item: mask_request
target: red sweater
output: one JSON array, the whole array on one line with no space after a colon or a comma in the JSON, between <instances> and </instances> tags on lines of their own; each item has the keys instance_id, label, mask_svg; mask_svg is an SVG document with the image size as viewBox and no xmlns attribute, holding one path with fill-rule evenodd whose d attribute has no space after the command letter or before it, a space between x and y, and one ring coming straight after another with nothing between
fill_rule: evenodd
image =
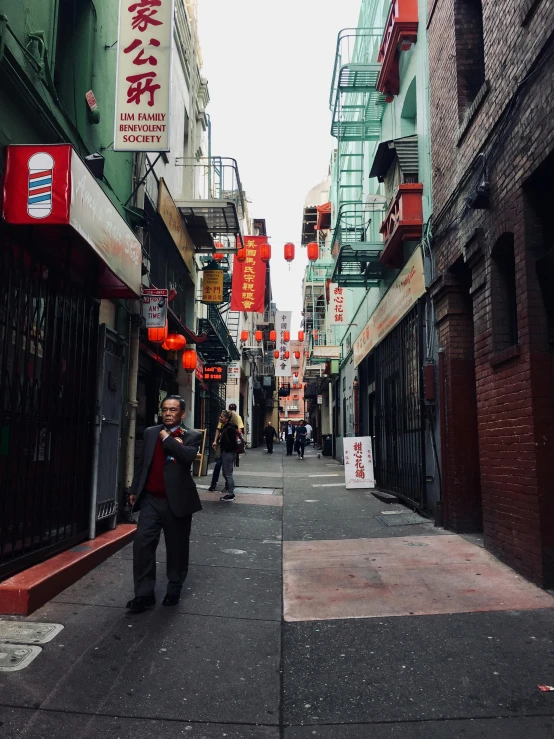
<instances>
[{"instance_id":1,"label":"red sweater","mask_svg":"<svg viewBox=\"0 0 554 739\"><path fill-rule=\"evenodd\" d=\"M166 498L166 493L164 475L164 470L167 457L164 448L164 444L158 436L148 476L145 484L145 488L147 492L158 498ZM179 435L179 429L178 429L170 435L175 436Z\"/></svg>"}]
</instances>

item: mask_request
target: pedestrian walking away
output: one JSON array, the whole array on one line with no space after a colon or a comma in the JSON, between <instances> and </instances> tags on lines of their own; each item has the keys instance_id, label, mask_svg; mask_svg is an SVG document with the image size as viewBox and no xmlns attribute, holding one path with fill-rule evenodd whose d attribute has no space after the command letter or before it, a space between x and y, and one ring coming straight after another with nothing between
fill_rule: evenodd
<instances>
[{"instance_id":1,"label":"pedestrian walking away","mask_svg":"<svg viewBox=\"0 0 554 739\"><path fill-rule=\"evenodd\" d=\"M264 435L268 454L269 453L273 453L273 442L277 437L277 433L274 427L272 425L270 420L264 430Z\"/></svg>"},{"instance_id":2,"label":"pedestrian walking away","mask_svg":"<svg viewBox=\"0 0 554 739\"><path fill-rule=\"evenodd\" d=\"M226 482L226 493L220 497L220 501L229 502L235 500L233 470L235 459L237 452L237 438L238 430L237 425L232 421L236 419L236 414L223 410L220 416L220 422L222 425L219 441L221 448L222 471Z\"/></svg>"},{"instance_id":3,"label":"pedestrian walking away","mask_svg":"<svg viewBox=\"0 0 554 739\"><path fill-rule=\"evenodd\" d=\"M141 511L133 544L133 568L135 597L127 603L127 608L135 612L141 612L155 605L156 551L163 528L167 560L167 592L163 601L163 606L173 606L179 602L181 589L188 572L190 531L193 514L202 508L196 487L191 475L191 467L201 444L202 434L182 426L186 413L185 401L180 396L168 395L162 403L162 424L145 429L143 450L137 465L130 492L130 501L133 512Z\"/></svg>"},{"instance_id":4,"label":"pedestrian walking away","mask_svg":"<svg viewBox=\"0 0 554 739\"><path fill-rule=\"evenodd\" d=\"M212 492L216 491L216 486L218 482L222 465L221 450L217 448L222 426L220 421L217 426L214 441L212 447L216 456L214 468L210 485L208 490ZM236 404L232 403L229 406L229 410L235 413L238 429L241 434L244 434L244 425L241 416L236 413ZM223 493L227 492L227 488L224 488Z\"/></svg>"},{"instance_id":5,"label":"pedestrian walking away","mask_svg":"<svg viewBox=\"0 0 554 739\"><path fill-rule=\"evenodd\" d=\"M294 443L295 428L291 422L288 423L285 429L286 451L287 456L292 456Z\"/></svg>"},{"instance_id":6,"label":"pedestrian walking away","mask_svg":"<svg viewBox=\"0 0 554 739\"><path fill-rule=\"evenodd\" d=\"M307 431L306 430L305 421L301 420L296 428L296 432L295 436L296 438L295 449L300 459L304 459L304 453L306 442Z\"/></svg>"}]
</instances>

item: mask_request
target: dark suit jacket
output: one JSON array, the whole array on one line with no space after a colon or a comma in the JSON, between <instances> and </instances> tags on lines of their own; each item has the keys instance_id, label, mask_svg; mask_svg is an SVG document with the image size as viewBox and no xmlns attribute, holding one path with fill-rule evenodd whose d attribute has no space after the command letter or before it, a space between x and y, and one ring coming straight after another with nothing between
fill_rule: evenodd
<instances>
[{"instance_id":1,"label":"dark suit jacket","mask_svg":"<svg viewBox=\"0 0 554 739\"><path fill-rule=\"evenodd\" d=\"M168 437L163 443L163 448L168 456L174 457L175 461L166 462L164 469L164 478L168 503L171 510L176 517L181 517L192 514L202 509L196 486L192 477L191 467L202 441L202 436L199 432L182 427L181 443L172 437ZM137 496L132 511L140 511L141 499L145 492L145 485L153 458L155 448L159 433L164 425L157 425L145 429L143 451L136 468L130 494Z\"/></svg>"}]
</instances>

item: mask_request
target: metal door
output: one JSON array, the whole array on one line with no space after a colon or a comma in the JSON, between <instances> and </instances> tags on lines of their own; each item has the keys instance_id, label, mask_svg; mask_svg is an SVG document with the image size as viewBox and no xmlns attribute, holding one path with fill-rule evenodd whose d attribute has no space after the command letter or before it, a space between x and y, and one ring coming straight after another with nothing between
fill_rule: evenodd
<instances>
[{"instance_id":1,"label":"metal door","mask_svg":"<svg viewBox=\"0 0 554 739\"><path fill-rule=\"evenodd\" d=\"M102 324L100 328L99 347L101 370L99 374L96 424L100 424L98 445L95 520L98 521L109 518L111 526L115 527L118 505L118 470L121 435L122 392L125 344L123 338Z\"/></svg>"}]
</instances>

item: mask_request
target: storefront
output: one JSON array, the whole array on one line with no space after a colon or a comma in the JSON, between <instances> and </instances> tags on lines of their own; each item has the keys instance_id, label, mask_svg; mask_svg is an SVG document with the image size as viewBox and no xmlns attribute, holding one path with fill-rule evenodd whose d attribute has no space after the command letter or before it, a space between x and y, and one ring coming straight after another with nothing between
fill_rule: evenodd
<instances>
[{"instance_id":1,"label":"storefront","mask_svg":"<svg viewBox=\"0 0 554 739\"><path fill-rule=\"evenodd\" d=\"M76 152L68 145L52 146L14 146L7 149L2 220L0 224L0 481L0 578L86 539L102 517L116 515L117 453L107 459L97 484L93 484L93 461L111 429L100 419L111 416L112 396L120 398L123 381L124 336L114 340L100 324L100 299L136 298L140 295L141 245ZM113 420L119 430L119 416Z\"/></svg>"}]
</instances>

